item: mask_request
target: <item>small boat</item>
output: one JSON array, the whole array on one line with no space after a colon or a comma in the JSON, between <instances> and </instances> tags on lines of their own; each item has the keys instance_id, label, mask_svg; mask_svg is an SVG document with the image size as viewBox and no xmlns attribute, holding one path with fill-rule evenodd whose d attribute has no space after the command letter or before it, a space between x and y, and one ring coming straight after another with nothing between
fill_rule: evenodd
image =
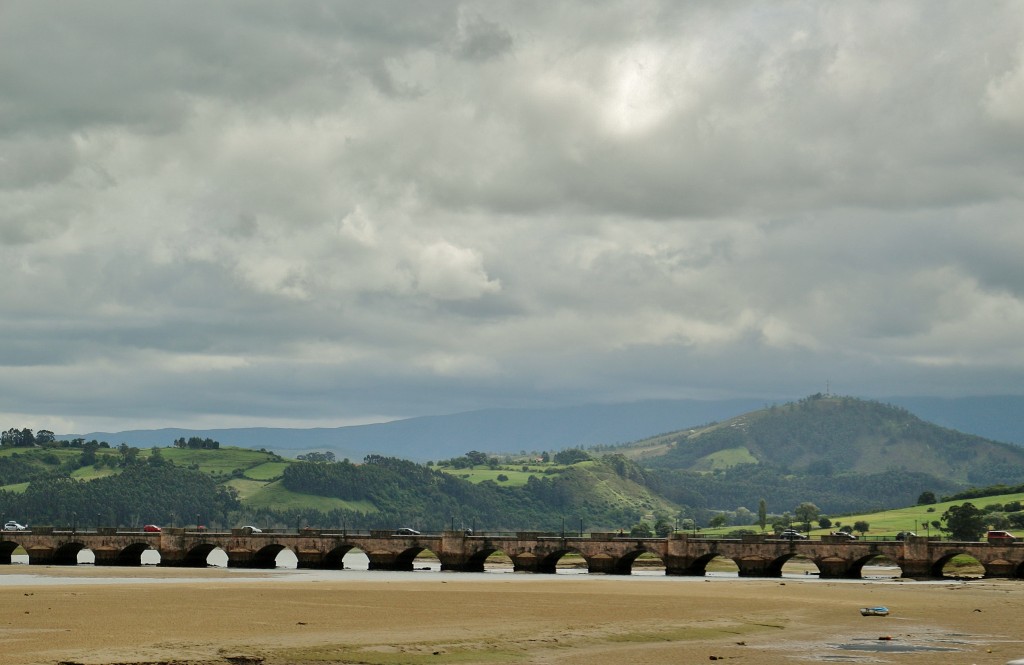
<instances>
[{"instance_id":1,"label":"small boat","mask_svg":"<svg viewBox=\"0 0 1024 665\"><path fill-rule=\"evenodd\" d=\"M887 616L889 612L888 608L883 606L877 606L875 607L866 607L860 609L860 613L864 616Z\"/></svg>"}]
</instances>

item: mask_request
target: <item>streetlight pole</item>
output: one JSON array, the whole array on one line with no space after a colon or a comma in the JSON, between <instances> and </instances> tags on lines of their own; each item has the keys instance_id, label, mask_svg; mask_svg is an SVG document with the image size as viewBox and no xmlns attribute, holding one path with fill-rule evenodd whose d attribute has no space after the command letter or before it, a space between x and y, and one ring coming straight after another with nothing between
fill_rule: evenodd
<instances>
[{"instance_id":1,"label":"streetlight pole","mask_svg":"<svg viewBox=\"0 0 1024 665\"><path fill-rule=\"evenodd\" d=\"M73 512L73 517L72 532L74 535L77 531L77 512Z\"/></svg>"}]
</instances>

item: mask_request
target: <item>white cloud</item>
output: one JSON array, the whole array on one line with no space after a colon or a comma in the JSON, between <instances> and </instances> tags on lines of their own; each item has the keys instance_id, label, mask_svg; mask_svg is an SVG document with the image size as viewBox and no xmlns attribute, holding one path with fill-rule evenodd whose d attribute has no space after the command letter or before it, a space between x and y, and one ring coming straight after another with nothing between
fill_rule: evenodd
<instances>
[{"instance_id":1,"label":"white cloud","mask_svg":"<svg viewBox=\"0 0 1024 665\"><path fill-rule=\"evenodd\" d=\"M7 410L36 424L128 421L166 424L351 421L497 405L668 396L798 394L827 374L859 394L1019 392L1024 366L1016 341L1024 334L1021 133L1024 103L1024 7L915 2L876 6L800 3L696 4L652 1L605 4L441 2L428 6L185 2L170 9L103 1L54 11L48 2L13 4L0 28L0 212L0 368Z\"/></svg>"}]
</instances>

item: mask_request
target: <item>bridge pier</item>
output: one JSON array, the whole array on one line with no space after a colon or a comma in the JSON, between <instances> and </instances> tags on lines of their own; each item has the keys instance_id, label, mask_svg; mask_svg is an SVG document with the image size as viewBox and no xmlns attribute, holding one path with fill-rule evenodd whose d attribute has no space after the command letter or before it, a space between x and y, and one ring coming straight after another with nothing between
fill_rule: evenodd
<instances>
[{"instance_id":1,"label":"bridge pier","mask_svg":"<svg viewBox=\"0 0 1024 665\"><path fill-rule=\"evenodd\" d=\"M326 569L330 567L326 562L324 553L318 550L308 549L301 549L295 552L297 560L296 568L300 569Z\"/></svg>"},{"instance_id":2,"label":"bridge pier","mask_svg":"<svg viewBox=\"0 0 1024 665\"><path fill-rule=\"evenodd\" d=\"M738 577L781 577L781 566L777 571L773 567L773 560L768 558L747 556L733 559L738 568Z\"/></svg>"},{"instance_id":3,"label":"bridge pier","mask_svg":"<svg viewBox=\"0 0 1024 665\"><path fill-rule=\"evenodd\" d=\"M246 549L228 549L226 551L228 568L252 569L272 569L276 567L276 557L264 557L259 555L259 552Z\"/></svg>"},{"instance_id":4,"label":"bridge pier","mask_svg":"<svg viewBox=\"0 0 1024 665\"><path fill-rule=\"evenodd\" d=\"M845 559L838 557L827 557L814 560L819 572L819 579L854 579L860 577L860 571L851 560Z\"/></svg>"},{"instance_id":5,"label":"bridge pier","mask_svg":"<svg viewBox=\"0 0 1024 665\"><path fill-rule=\"evenodd\" d=\"M533 552L523 552L515 554L508 553L513 562L513 572L525 572L529 573L548 572L540 570L541 562L540 558L536 556ZM554 573L553 569L549 572Z\"/></svg>"},{"instance_id":6,"label":"bridge pier","mask_svg":"<svg viewBox=\"0 0 1024 665\"><path fill-rule=\"evenodd\" d=\"M1018 564L1002 559L997 559L985 562L982 562L985 572L984 578L1007 578L1012 579L1017 577L1017 570Z\"/></svg>"},{"instance_id":7,"label":"bridge pier","mask_svg":"<svg viewBox=\"0 0 1024 665\"><path fill-rule=\"evenodd\" d=\"M31 546L25 546L24 548L28 554L30 563L34 565L59 565L63 562L57 561L56 553L55 549L51 547Z\"/></svg>"},{"instance_id":8,"label":"bridge pier","mask_svg":"<svg viewBox=\"0 0 1024 665\"><path fill-rule=\"evenodd\" d=\"M400 571L412 571L414 568L412 559L401 561L396 553L388 552L367 552L367 556L369 560L368 566L368 570Z\"/></svg>"},{"instance_id":9,"label":"bridge pier","mask_svg":"<svg viewBox=\"0 0 1024 665\"><path fill-rule=\"evenodd\" d=\"M111 547L93 547L92 551L95 557L94 562L94 566L124 566L141 565L141 560L134 562L121 557L121 550Z\"/></svg>"},{"instance_id":10,"label":"bridge pier","mask_svg":"<svg viewBox=\"0 0 1024 665\"><path fill-rule=\"evenodd\" d=\"M623 571L621 564L621 558L602 553L593 555L586 559L588 567L588 573L618 574L622 574L626 575L630 574L630 569L627 565Z\"/></svg>"}]
</instances>

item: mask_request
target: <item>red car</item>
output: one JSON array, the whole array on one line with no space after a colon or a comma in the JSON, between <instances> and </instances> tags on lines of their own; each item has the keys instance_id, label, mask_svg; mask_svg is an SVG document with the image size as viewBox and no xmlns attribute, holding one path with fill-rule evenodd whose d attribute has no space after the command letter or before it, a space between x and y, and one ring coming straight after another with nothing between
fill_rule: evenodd
<instances>
[{"instance_id":1,"label":"red car","mask_svg":"<svg viewBox=\"0 0 1024 665\"><path fill-rule=\"evenodd\" d=\"M161 532L161 529L158 525L148 524L143 527L143 532Z\"/></svg>"}]
</instances>

